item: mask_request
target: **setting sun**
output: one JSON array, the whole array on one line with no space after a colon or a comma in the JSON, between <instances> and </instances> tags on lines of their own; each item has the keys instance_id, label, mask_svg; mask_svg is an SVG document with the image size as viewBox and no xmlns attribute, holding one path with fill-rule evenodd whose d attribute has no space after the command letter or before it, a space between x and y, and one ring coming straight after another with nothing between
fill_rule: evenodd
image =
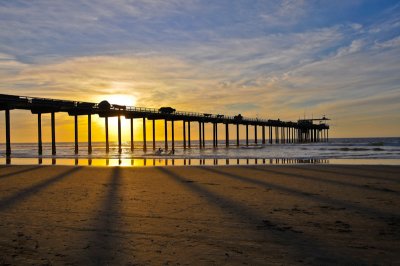
<instances>
[{"instance_id":1,"label":"setting sun","mask_svg":"<svg viewBox=\"0 0 400 266\"><path fill-rule=\"evenodd\" d=\"M114 94L110 95L103 95L99 97L98 98L98 102L103 101L101 100L106 100L111 104L115 104L129 106L135 106L137 101L135 96L131 95L121 94Z\"/></svg>"}]
</instances>

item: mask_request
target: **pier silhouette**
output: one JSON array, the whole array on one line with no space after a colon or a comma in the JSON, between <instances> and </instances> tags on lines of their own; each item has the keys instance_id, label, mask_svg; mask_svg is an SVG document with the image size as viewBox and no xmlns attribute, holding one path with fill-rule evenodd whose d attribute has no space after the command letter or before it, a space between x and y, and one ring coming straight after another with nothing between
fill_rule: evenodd
<instances>
[{"instance_id":1,"label":"pier silhouette","mask_svg":"<svg viewBox=\"0 0 400 266\"><path fill-rule=\"evenodd\" d=\"M178 111L171 107L151 108L136 107L114 104L104 101L98 103L52 99L12 95L0 94L0 110L5 110L6 150L6 157L11 156L11 146L10 111L14 109L29 110L37 116L38 140L38 155L42 155L43 151L42 140L42 124L41 115L51 113L51 139L52 155L56 155L56 113L66 113L70 116L74 116L75 154L78 154L78 116L87 116L88 122L88 154L92 153L92 133L91 119L93 114L105 119L105 132L106 152L109 152L109 131L108 118L113 117L118 117L118 152L122 153L121 122L122 117L130 121L130 135L131 151L134 151L134 119L142 119L143 127L143 150L147 150L146 129L146 121L152 121L152 149L156 150L155 137L155 120L164 120L165 150L169 150L168 139L168 122L170 122L171 130L171 150L175 150L175 122L179 121L183 122L183 145L184 149L193 147L190 131L194 122L198 124L198 148L205 148L205 123L211 123L213 130L213 147L218 147L218 125L225 125L225 145L229 148L229 125L236 125L236 146L240 146L239 133L239 126L244 124L246 132L246 146L249 146L249 126L254 126L254 143L258 144L257 127L262 127L261 144L307 143L312 142L329 142L329 125L325 122L329 120L325 116L319 119L303 119L296 122L244 117L240 114L233 116L218 114ZM319 121L318 125L313 121ZM268 129L268 135L265 134Z\"/></svg>"}]
</instances>

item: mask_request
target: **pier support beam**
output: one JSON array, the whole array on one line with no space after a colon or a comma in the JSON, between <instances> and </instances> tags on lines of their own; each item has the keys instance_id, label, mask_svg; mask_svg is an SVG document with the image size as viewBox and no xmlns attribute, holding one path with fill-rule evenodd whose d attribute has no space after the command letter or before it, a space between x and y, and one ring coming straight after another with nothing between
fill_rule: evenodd
<instances>
[{"instance_id":1,"label":"pier support beam","mask_svg":"<svg viewBox=\"0 0 400 266\"><path fill-rule=\"evenodd\" d=\"M143 150L146 151L147 149L146 134L146 119L147 118L143 117Z\"/></svg>"},{"instance_id":2,"label":"pier support beam","mask_svg":"<svg viewBox=\"0 0 400 266\"><path fill-rule=\"evenodd\" d=\"M79 150L78 137L78 116L76 115L74 115L74 136L75 146L74 148L75 154L78 154Z\"/></svg>"},{"instance_id":3,"label":"pier support beam","mask_svg":"<svg viewBox=\"0 0 400 266\"><path fill-rule=\"evenodd\" d=\"M272 144L273 137L272 134L272 126L269 126L269 144Z\"/></svg>"},{"instance_id":4,"label":"pier support beam","mask_svg":"<svg viewBox=\"0 0 400 266\"><path fill-rule=\"evenodd\" d=\"M265 144L266 143L265 136L265 127L263 124L262 129L262 144Z\"/></svg>"},{"instance_id":5,"label":"pier support beam","mask_svg":"<svg viewBox=\"0 0 400 266\"><path fill-rule=\"evenodd\" d=\"M175 148L174 150L174 141L175 143L174 134L174 120L172 120L171 123L171 130L172 144L172 150L174 153Z\"/></svg>"},{"instance_id":6,"label":"pier support beam","mask_svg":"<svg viewBox=\"0 0 400 266\"><path fill-rule=\"evenodd\" d=\"M152 121L152 142L153 150L157 149L156 148L156 126L154 118Z\"/></svg>"},{"instance_id":7,"label":"pier support beam","mask_svg":"<svg viewBox=\"0 0 400 266\"><path fill-rule=\"evenodd\" d=\"M118 153L121 154L122 152L122 146L121 131L121 117L122 116L118 115Z\"/></svg>"},{"instance_id":8,"label":"pier support beam","mask_svg":"<svg viewBox=\"0 0 400 266\"><path fill-rule=\"evenodd\" d=\"M92 138L91 133L92 135L91 126L91 114L88 114L88 154L92 154Z\"/></svg>"},{"instance_id":9,"label":"pier support beam","mask_svg":"<svg viewBox=\"0 0 400 266\"><path fill-rule=\"evenodd\" d=\"M108 123L108 117L105 117L105 129L106 145L106 153L109 153L109 138Z\"/></svg>"},{"instance_id":10,"label":"pier support beam","mask_svg":"<svg viewBox=\"0 0 400 266\"><path fill-rule=\"evenodd\" d=\"M38 113L38 155L42 155L42 128L41 123L42 125L41 120L41 113Z\"/></svg>"},{"instance_id":11,"label":"pier support beam","mask_svg":"<svg viewBox=\"0 0 400 266\"><path fill-rule=\"evenodd\" d=\"M56 140L55 123L55 114L53 111L51 114L51 128L52 144L52 155L56 155Z\"/></svg>"},{"instance_id":12,"label":"pier support beam","mask_svg":"<svg viewBox=\"0 0 400 266\"><path fill-rule=\"evenodd\" d=\"M5 116L6 134L6 155L8 158L11 154L11 145L10 128L10 111L11 110L7 109L5 111Z\"/></svg>"},{"instance_id":13,"label":"pier support beam","mask_svg":"<svg viewBox=\"0 0 400 266\"><path fill-rule=\"evenodd\" d=\"M229 125L227 122L225 125L225 133L226 137L225 135L226 139L225 141L226 143L226 147L229 147Z\"/></svg>"},{"instance_id":14,"label":"pier support beam","mask_svg":"<svg viewBox=\"0 0 400 266\"><path fill-rule=\"evenodd\" d=\"M164 124L165 138L165 150L168 150L168 127L167 127L168 125L167 120L164 120Z\"/></svg>"},{"instance_id":15,"label":"pier support beam","mask_svg":"<svg viewBox=\"0 0 400 266\"><path fill-rule=\"evenodd\" d=\"M275 143L278 144L279 142L279 128L277 127L275 127Z\"/></svg>"},{"instance_id":16,"label":"pier support beam","mask_svg":"<svg viewBox=\"0 0 400 266\"><path fill-rule=\"evenodd\" d=\"M183 119L183 146L185 150L186 148L186 123Z\"/></svg>"},{"instance_id":17,"label":"pier support beam","mask_svg":"<svg viewBox=\"0 0 400 266\"><path fill-rule=\"evenodd\" d=\"M213 133L213 147L216 147L216 143L215 145L216 141L215 134L216 136L215 131L215 123L212 123Z\"/></svg>"},{"instance_id":18,"label":"pier support beam","mask_svg":"<svg viewBox=\"0 0 400 266\"><path fill-rule=\"evenodd\" d=\"M190 121L188 121L188 148L191 148L191 132Z\"/></svg>"}]
</instances>

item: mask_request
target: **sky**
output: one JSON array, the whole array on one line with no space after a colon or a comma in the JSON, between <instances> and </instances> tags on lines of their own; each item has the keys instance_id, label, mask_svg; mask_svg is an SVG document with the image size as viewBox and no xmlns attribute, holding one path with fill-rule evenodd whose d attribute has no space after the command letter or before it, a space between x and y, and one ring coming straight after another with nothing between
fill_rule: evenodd
<instances>
[{"instance_id":1,"label":"sky","mask_svg":"<svg viewBox=\"0 0 400 266\"><path fill-rule=\"evenodd\" d=\"M332 119L330 137L377 137L400 136L400 1L376 0L319 1L315 0L280 1L234 0L165 0L61 1L39 0L32 1L0 0L0 93L99 102L105 99L111 102L146 107L172 106L178 110L234 115L240 113L245 116L296 121L300 118L326 116ZM12 141L34 141L36 137L36 119L26 111L12 111ZM73 118L57 113L58 140L73 141ZM103 120L95 117L94 141L103 139ZM49 119L44 117L44 132L48 131ZM0 132L4 124L4 115L0 115ZM80 118L80 126L85 126L86 118ZM0 133L0 142L4 142L4 132ZM141 131L138 121L137 134ZM45 133L45 141L49 134Z\"/></svg>"}]
</instances>

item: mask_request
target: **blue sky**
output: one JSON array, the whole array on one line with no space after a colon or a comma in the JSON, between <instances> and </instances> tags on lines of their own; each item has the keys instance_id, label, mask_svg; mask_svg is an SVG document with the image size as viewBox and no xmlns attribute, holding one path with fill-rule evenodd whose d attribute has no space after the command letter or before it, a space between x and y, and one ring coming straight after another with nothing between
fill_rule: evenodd
<instances>
[{"instance_id":1,"label":"blue sky","mask_svg":"<svg viewBox=\"0 0 400 266\"><path fill-rule=\"evenodd\" d=\"M250 116L295 120L303 116L320 116L324 114L333 118L333 136L400 136L400 1L231 1L152 0L126 1L4 1L0 1L0 91L4 93L97 101L112 95L131 96L132 104L151 107L166 105L184 110L233 114L240 113Z\"/></svg>"}]
</instances>

